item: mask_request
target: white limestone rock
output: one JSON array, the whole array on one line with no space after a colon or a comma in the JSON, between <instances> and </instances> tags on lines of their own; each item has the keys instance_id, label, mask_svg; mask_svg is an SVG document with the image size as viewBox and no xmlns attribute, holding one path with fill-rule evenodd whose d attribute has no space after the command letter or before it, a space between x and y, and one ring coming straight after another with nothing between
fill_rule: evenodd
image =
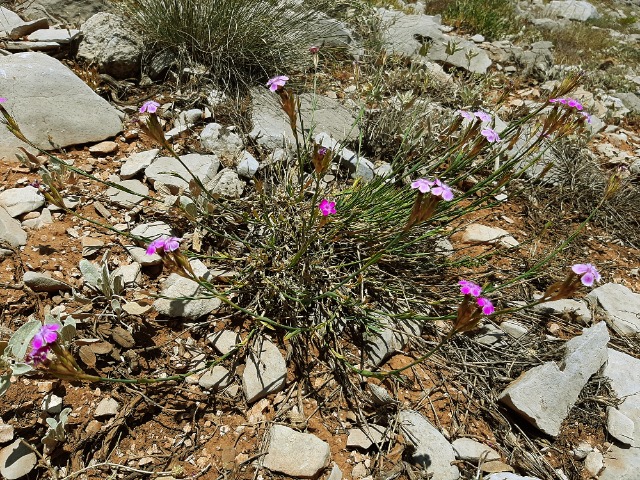
<instances>
[{"instance_id":1,"label":"white limestone rock","mask_svg":"<svg viewBox=\"0 0 640 480\"><path fill-rule=\"evenodd\" d=\"M582 389L592 375L598 371L607 358L606 345L610 338L605 323L601 322L591 327L583 330L583 334L568 341L565 348L566 352L561 366L552 361L533 368L524 373L507 387L499 396L500 401L519 414L528 422L545 433L554 437L559 434L561 424L575 403Z\"/></svg>"}]
</instances>

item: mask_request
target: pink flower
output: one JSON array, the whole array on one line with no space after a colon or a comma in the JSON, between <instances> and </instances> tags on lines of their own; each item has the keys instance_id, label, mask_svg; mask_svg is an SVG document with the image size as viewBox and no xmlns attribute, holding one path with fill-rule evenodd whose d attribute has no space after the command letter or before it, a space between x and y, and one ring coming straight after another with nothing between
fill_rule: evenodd
<instances>
[{"instance_id":1,"label":"pink flower","mask_svg":"<svg viewBox=\"0 0 640 480\"><path fill-rule=\"evenodd\" d=\"M490 143L499 142L501 141L500 137L496 131L490 128L486 128L481 130L481 134L486 137L486 138Z\"/></svg>"},{"instance_id":2,"label":"pink flower","mask_svg":"<svg viewBox=\"0 0 640 480\"><path fill-rule=\"evenodd\" d=\"M478 297L477 300L477 305L482 308L482 313L485 315L490 315L494 313L495 309L491 301L488 299L484 297Z\"/></svg>"},{"instance_id":3,"label":"pink flower","mask_svg":"<svg viewBox=\"0 0 640 480\"><path fill-rule=\"evenodd\" d=\"M160 250L164 252L171 252L176 250L180 247L179 243L182 239L175 237L161 237L152 241L149 245L146 251L146 255L152 255Z\"/></svg>"},{"instance_id":4,"label":"pink flower","mask_svg":"<svg viewBox=\"0 0 640 480\"><path fill-rule=\"evenodd\" d=\"M139 110L140 113L155 113L160 105L159 103L152 100L150 100L143 103Z\"/></svg>"},{"instance_id":5,"label":"pink flower","mask_svg":"<svg viewBox=\"0 0 640 480\"><path fill-rule=\"evenodd\" d=\"M0 97L0 103L3 103L7 101L7 98L3 97Z\"/></svg>"},{"instance_id":6,"label":"pink flower","mask_svg":"<svg viewBox=\"0 0 640 480\"><path fill-rule=\"evenodd\" d=\"M317 54L318 53L320 48L317 46L312 46L309 48L309 52L313 55Z\"/></svg>"},{"instance_id":7,"label":"pink flower","mask_svg":"<svg viewBox=\"0 0 640 480\"><path fill-rule=\"evenodd\" d=\"M474 116L474 114L468 111L462 110L458 110L458 112L464 119L469 120L473 120Z\"/></svg>"},{"instance_id":8,"label":"pink flower","mask_svg":"<svg viewBox=\"0 0 640 480\"><path fill-rule=\"evenodd\" d=\"M585 264L576 264L572 266L572 271L576 274L581 276L581 281L583 285L588 286L592 286L595 281L600 282L601 276L594 265L589 263Z\"/></svg>"},{"instance_id":9,"label":"pink flower","mask_svg":"<svg viewBox=\"0 0 640 480\"><path fill-rule=\"evenodd\" d=\"M492 118L488 113L481 111L477 111L474 113L475 117L479 118L482 122L490 122Z\"/></svg>"},{"instance_id":10,"label":"pink flower","mask_svg":"<svg viewBox=\"0 0 640 480\"><path fill-rule=\"evenodd\" d=\"M482 288L478 285L470 281L465 280L461 280L457 283L461 286L460 291L463 295L471 295L477 298L481 294Z\"/></svg>"},{"instance_id":11,"label":"pink flower","mask_svg":"<svg viewBox=\"0 0 640 480\"><path fill-rule=\"evenodd\" d=\"M318 155L322 156L326 155L327 151L328 151L326 147L320 147L318 150Z\"/></svg>"},{"instance_id":12,"label":"pink flower","mask_svg":"<svg viewBox=\"0 0 640 480\"><path fill-rule=\"evenodd\" d=\"M583 110L583 105L578 101L574 99L570 98L568 98L567 101L567 105L570 107L575 108L579 111Z\"/></svg>"},{"instance_id":13,"label":"pink flower","mask_svg":"<svg viewBox=\"0 0 640 480\"><path fill-rule=\"evenodd\" d=\"M42 363L47 360L48 353L52 350L48 344L38 349L33 349L27 356L27 361L35 365Z\"/></svg>"},{"instance_id":14,"label":"pink flower","mask_svg":"<svg viewBox=\"0 0 640 480\"><path fill-rule=\"evenodd\" d=\"M435 186L431 188L431 193L435 196L439 196L445 200L445 201L449 201L453 199L453 194L449 186L440 180L436 178L434 181Z\"/></svg>"},{"instance_id":15,"label":"pink flower","mask_svg":"<svg viewBox=\"0 0 640 480\"><path fill-rule=\"evenodd\" d=\"M55 342L57 340L58 336L57 330L61 329L59 324L47 324L43 325L33 338L31 344L34 350L39 350L48 345Z\"/></svg>"},{"instance_id":16,"label":"pink flower","mask_svg":"<svg viewBox=\"0 0 640 480\"><path fill-rule=\"evenodd\" d=\"M411 188L413 189L417 189L423 194L428 192L432 189L430 188L436 183L433 181L429 180L425 178L421 178L411 183Z\"/></svg>"},{"instance_id":17,"label":"pink flower","mask_svg":"<svg viewBox=\"0 0 640 480\"><path fill-rule=\"evenodd\" d=\"M333 202L326 199L323 199L318 206L323 216L327 216L336 213L336 207L335 209L336 202Z\"/></svg>"},{"instance_id":18,"label":"pink flower","mask_svg":"<svg viewBox=\"0 0 640 480\"><path fill-rule=\"evenodd\" d=\"M586 122L589 124L591 124L592 118L591 120L591 116L588 112L582 111L579 113L586 118Z\"/></svg>"},{"instance_id":19,"label":"pink flower","mask_svg":"<svg viewBox=\"0 0 640 480\"><path fill-rule=\"evenodd\" d=\"M282 76L277 76L270 79L268 81L266 85L267 86L269 87L270 91L274 92L278 90L278 88L283 87L289 79L289 77L280 75Z\"/></svg>"}]
</instances>

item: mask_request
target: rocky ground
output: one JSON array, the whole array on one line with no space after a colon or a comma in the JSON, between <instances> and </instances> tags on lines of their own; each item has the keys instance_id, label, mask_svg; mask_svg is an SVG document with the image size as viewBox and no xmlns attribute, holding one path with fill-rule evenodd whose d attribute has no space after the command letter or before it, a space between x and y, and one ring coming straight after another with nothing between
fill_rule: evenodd
<instances>
[{"instance_id":1,"label":"rocky ground","mask_svg":"<svg viewBox=\"0 0 640 480\"><path fill-rule=\"evenodd\" d=\"M582 68L593 68L573 94L591 115L585 136L544 154L528 172L530 178L503 191L491 208L473 213L437 246L453 265L442 282L474 272L490 282L503 281L524 265L529 266L574 231L599 201L595 193L614 172L623 180L624 197L608 205L550 265L549 276L560 279L567 265L589 261L599 267L601 283L574 296L485 321L479 330L457 337L426 361L385 380L354 374L346 380L337 375L315 343L301 347L268 328L241 354L183 380L151 385L67 382L34 373L19 377L0 399L0 475L4 478L272 478L494 480L573 479L630 480L640 478L640 298L640 193L640 60L627 52L640 47L640 8L630 2L518 2L523 34L490 39L427 14L425 4L396 2L377 9L381 47L388 54L386 100L368 96L373 76L367 41L337 19L317 45L336 44L339 54L331 61L323 59L317 99L310 92L311 72L289 74L300 91L302 119L314 118L317 143L333 150L344 141L338 164L324 182L368 182L390 171L394 102L418 104L420 116L433 118L507 95L496 115L495 131L501 132L522 109L544 100L566 74L580 70L557 41L569 32L585 28L611 39L607 51L581 50ZM53 315L78 321L74 353L85 371L112 378L165 377L189 371L230 352L253 331L250 319L229 312L218 298L195 298L202 292L197 283L166 270L159 255L146 255L141 238L180 235L200 257L191 268L223 285L236 274L202 248L201 231L194 229L179 208L190 188L188 171L141 132L138 109L145 100L158 100L165 136L195 176L218 198L243 199L260 184L260 169L290 156L294 137L273 93L259 84L231 109L224 93L210 86L191 89L175 83L170 59L153 64L142 62L145 45L109 5L96 1L61 2L38 0L25 5L7 5L0 12L0 96L27 138L90 176L68 169L51 173L62 186L65 210L46 200L37 184L49 160L37 151L23 163L15 158L25 144L4 128L0 130L0 327L0 340L6 340L29 319ZM438 342L447 326L406 324L403 331L388 324L362 348L349 350L366 368L402 369ZM91 276L91 265L122 278L124 289L109 296ZM514 286L505 307L515 307L545 290L538 278L538 283ZM369 116L358 128L377 139L358 152L357 116L363 103Z\"/></svg>"}]
</instances>

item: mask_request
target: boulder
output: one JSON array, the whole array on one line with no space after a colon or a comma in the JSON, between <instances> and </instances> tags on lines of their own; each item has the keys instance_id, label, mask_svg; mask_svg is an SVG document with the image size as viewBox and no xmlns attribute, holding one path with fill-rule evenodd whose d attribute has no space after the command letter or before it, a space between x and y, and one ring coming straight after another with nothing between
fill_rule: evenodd
<instances>
[{"instance_id":1,"label":"boulder","mask_svg":"<svg viewBox=\"0 0 640 480\"><path fill-rule=\"evenodd\" d=\"M45 54L28 52L5 56L0 56L0 75L3 79L2 84L2 95L8 99L3 105L15 119L24 135L40 148L49 149L99 141L114 136L122 130L122 114L97 94L71 71L59 61ZM19 146L28 146L11 134L5 127L0 132L0 158L14 159Z\"/></svg>"},{"instance_id":2,"label":"boulder","mask_svg":"<svg viewBox=\"0 0 640 480\"><path fill-rule=\"evenodd\" d=\"M383 35L383 47L390 52L403 54L441 63L459 68L475 73L484 74L492 63L487 53L472 42L465 39L444 34L440 28L440 18L421 14L413 15L408 15L401 12L382 9L380 11L383 23L385 27Z\"/></svg>"},{"instance_id":3,"label":"boulder","mask_svg":"<svg viewBox=\"0 0 640 480\"><path fill-rule=\"evenodd\" d=\"M553 0L547 5L546 10L548 14L567 19L585 22L584 21L598 19L600 16L595 6L586 1L570 0Z\"/></svg>"},{"instance_id":4,"label":"boulder","mask_svg":"<svg viewBox=\"0 0 640 480\"><path fill-rule=\"evenodd\" d=\"M605 322L601 322L583 331L582 335L569 340L566 344L564 358L560 366L554 362L548 362L527 371L509 385L498 397L501 402L518 413L528 422L543 432L554 437L559 434L561 425L591 376L596 373L607 359L606 345L610 339Z\"/></svg>"},{"instance_id":5,"label":"boulder","mask_svg":"<svg viewBox=\"0 0 640 480\"><path fill-rule=\"evenodd\" d=\"M81 30L83 35L77 53L77 58L90 64L96 65L99 71L110 75L118 79L133 77L137 78L140 74L140 63L144 45L140 37L129 26L126 20L116 14L101 12L94 15L83 24Z\"/></svg>"}]
</instances>

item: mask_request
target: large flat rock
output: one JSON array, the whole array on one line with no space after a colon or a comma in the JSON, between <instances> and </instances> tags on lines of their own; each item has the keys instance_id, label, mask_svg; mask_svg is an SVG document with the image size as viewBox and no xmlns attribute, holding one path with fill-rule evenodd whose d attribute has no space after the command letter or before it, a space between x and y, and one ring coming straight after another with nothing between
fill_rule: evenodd
<instances>
[{"instance_id":1,"label":"large flat rock","mask_svg":"<svg viewBox=\"0 0 640 480\"><path fill-rule=\"evenodd\" d=\"M267 454L264 458L263 466L270 470L283 473L295 478L316 478L324 468L328 466L330 458L330 449L328 444L312 434L301 433L282 425L273 425L270 431L270 440Z\"/></svg>"},{"instance_id":2,"label":"large flat rock","mask_svg":"<svg viewBox=\"0 0 640 480\"><path fill-rule=\"evenodd\" d=\"M603 375L609 378L611 382L611 386L615 393L622 401L617 407L618 411L634 422L634 433L629 445L624 445L616 442L604 455L605 470L598 476L599 480L637 480L640 472L640 360L624 353L609 348L608 353L608 361L604 370Z\"/></svg>"},{"instance_id":3,"label":"large flat rock","mask_svg":"<svg viewBox=\"0 0 640 480\"><path fill-rule=\"evenodd\" d=\"M596 373L607 359L606 345L610 338L604 321L591 327L583 330L583 334L566 342L566 353L560 366L554 362L548 362L528 370L506 388L499 396L500 401L519 414L528 422L546 434L556 437L560 432L561 425L591 376Z\"/></svg>"},{"instance_id":4,"label":"large flat rock","mask_svg":"<svg viewBox=\"0 0 640 480\"><path fill-rule=\"evenodd\" d=\"M48 149L92 142L97 142L114 136L122 130L122 114L97 94L69 69L56 59L42 53L27 52L0 57L0 77L2 84L2 96L8 99L3 105L16 120L25 136L41 148ZM0 157L14 160L18 147L27 145L15 137L5 128L0 128Z\"/></svg>"}]
</instances>

